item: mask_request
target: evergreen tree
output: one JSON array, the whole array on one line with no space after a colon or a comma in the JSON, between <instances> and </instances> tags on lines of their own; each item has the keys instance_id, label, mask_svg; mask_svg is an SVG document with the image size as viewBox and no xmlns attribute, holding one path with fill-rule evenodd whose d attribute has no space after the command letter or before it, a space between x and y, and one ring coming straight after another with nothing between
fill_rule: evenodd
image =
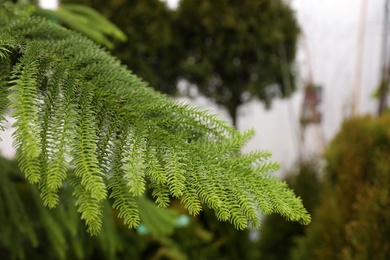
<instances>
[{"instance_id":1,"label":"evergreen tree","mask_svg":"<svg viewBox=\"0 0 390 260\"><path fill-rule=\"evenodd\" d=\"M390 166L388 162L390 155L389 150L377 153L376 165L378 168L375 178L363 192L357 196L355 205L353 207L355 217L345 226L346 244L342 250L342 258L348 260L381 259L389 259L390 255L390 178Z\"/></svg>"},{"instance_id":2,"label":"evergreen tree","mask_svg":"<svg viewBox=\"0 0 390 260\"><path fill-rule=\"evenodd\" d=\"M178 39L183 54L181 77L196 85L202 94L210 98L227 109L235 126L236 124L238 107L252 98L259 98L268 108L275 97L289 97L295 89L291 64L294 60L296 44L299 30L292 11L282 0L245 0L241 1L227 0L181 0L179 6L175 23L175 34Z\"/></svg>"},{"instance_id":3,"label":"evergreen tree","mask_svg":"<svg viewBox=\"0 0 390 260\"><path fill-rule=\"evenodd\" d=\"M7 2L0 5L0 70L0 111L2 116L10 109L15 121L14 143L20 168L28 181L36 185L45 207L53 208L60 204L60 194L65 182L72 187L76 208L91 234L97 234L101 231L104 204L109 199L120 217L128 227L136 227L140 222L137 200L149 189L159 207L167 207L173 197L182 202L190 214L197 215L204 205L212 209L220 220L229 221L239 229L260 225L259 210L266 214L276 212L291 220L306 224L311 220L301 202L286 185L270 174L278 167L278 163L268 162L269 154L259 151L241 155L240 150L251 136L252 132L241 133L207 112L174 101L154 91L101 48L79 34L63 28L44 19L32 15L33 9Z\"/></svg>"},{"instance_id":4,"label":"evergreen tree","mask_svg":"<svg viewBox=\"0 0 390 260\"><path fill-rule=\"evenodd\" d=\"M299 30L292 11L283 1L257 0L233 1L221 0L209 1L181 0L178 10L169 10L164 3L158 0L105 1L97 0L67 0L63 2L86 4L102 13L126 33L129 41L118 45L113 53L138 75L150 83L157 89L168 94L175 94L178 81L184 79L197 86L201 93L226 108L236 125L238 107L253 98L258 98L269 108L273 99L279 97L289 97L295 89L292 65L295 55L296 42Z\"/></svg>"},{"instance_id":5,"label":"evergreen tree","mask_svg":"<svg viewBox=\"0 0 390 260\"><path fill-rule=\"evenodd\" d=\"M297 247L293 253L294 259L389 259L390 255L390 226L389 215L390 201L389 197L390 187L389 177L390 173L389 159L390 155L390 134L389 130L390 120L389 114L379 118L366 117L351 119L344 123L341 130L331 143L326 152L327 166L320 202L313 214L314 221L307 229L306 236L300 239Z\"/></svg>"}]
</instances>

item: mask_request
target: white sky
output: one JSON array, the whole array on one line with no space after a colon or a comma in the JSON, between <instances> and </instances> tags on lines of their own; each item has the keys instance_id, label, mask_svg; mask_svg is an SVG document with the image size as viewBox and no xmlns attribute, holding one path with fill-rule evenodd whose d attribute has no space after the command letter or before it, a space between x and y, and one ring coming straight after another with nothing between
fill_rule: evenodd
<instances>
[{"instance_id":1,"label":"white sky","mask_svg":"<svg viewBox=\"0 0 390 260\"><path fill-rule=\"evenodd\" d=\"M325 142L329 141L338 130L342 121L349 113L351 105L353 88L356 84L356 57L358 42L358 34L361 0L292 0L291 4L296 11L296 15L305 37L309 52L303 50L305 40L301 39L298 49L297 62L301 81L306 80L308 76L308 69L310 63L314 82L323 86L324 90L323 114L324 120L320 127L310 127L306 132L304 144L299 140L298 121L303 94L301 89L291 99L284 101L275 101L271 111L265 111L262 104L254 101L242 107L239 111L240 115L238 126L240 130L255 128L257 135L247 146L246 151L257 149L272 151L273 159L281 162L286 170L297 158L299 149L319 154ZM370 96L378 85L380 73L380 58L383 14L385 0L368 1L365 25L366 27L362 72L361 78L362 82L359 103L359 112L363 114L375 111L377 104ZM15 153L11 147L11 131L0 134L4 141L0 142L0 152L9 157ZM195 103L199 105L221 113L228 119L226 114L204 98L198 98ZM177 5L177 0L168 0L168 5L174 9Z\"/></svg>"},{"instance_id":2,"label":"white sky","mask_svg":"<svg viewBox=\"0 0 390 260\"><path fill-rule=\"evenodd\" d=\"M178 4L179 1L177 0L162 0L160 1L167 2L168 6L173 9L177 8Z\"/></svg>"},{"instance_id":3,"label":"white sky","mask_svg":"<svg viewBox=\"0 0 390 260\"><path fill-rule=\"evenodd\" d=\"M57 9L59 4L59 0L39 0L39 5L44 9L56 10Z\"/></svg>"}]
</instances>

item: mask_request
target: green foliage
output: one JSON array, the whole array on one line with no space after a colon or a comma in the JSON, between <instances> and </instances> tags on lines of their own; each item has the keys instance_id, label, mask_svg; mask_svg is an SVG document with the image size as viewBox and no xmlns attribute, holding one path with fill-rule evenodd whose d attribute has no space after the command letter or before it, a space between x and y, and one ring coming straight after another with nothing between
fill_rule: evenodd
<instances>
[{"instance_id":1,"label":"green foliage","mask_svg":"<svg viewBox=\"0 0 390 260\"><path fill-rule=\"evenodd\" d=\"M41 16L49 18L83 34L98 43L101 44L110 49L115 48L112 39L119 41L126 41L127 39L126 35L112 23L103 16L94 10L83 5L71 4L61 4L59 10L51 10L36 8L34 13Z\"/></svg>"},{"instance_id":2,"label":"green foliage","mask_svg":"<svg viewBox=\"0 0 390 260\"><path fill-rule=\"evenodd\" d=\"M185 228L177 229L171 239L171 243L182 252L184 252L188 259L259 259L257 253L255 245L250 236L250 230L236 230L231 224L224 222L219 222L212 211L206 208L206 209L193 219L190 226Z\"/></svg>"},{"instance_id":3,"label":"green foliage","mask_svg":"<svg viewBox=\"0 0 390 260\"><path fill-rule=\"evenodd\" d=\"M2 52L1 67L5 67L0 88L7 93L9 107L15 120L15 146L20 167L29 182L37 184L44 204L52 208L59 204L59 194L66 180L74 189L73 194L76 199L76 207L91 234L98 234L101 229L104 203L109 198L126 224L131 227L137 226L140 221L135 201L145 190L150 189L158 205L162 207L168 206L172 197L180 199L191 214L197 214L203 204L213 209L220 220L229 221L240 229L260 225L259 210L266 214L276 212L290 220L306 224L311 220L301 202L285 184L270 174L278 168L278 164L268 161L271 154L259 151L242 155L240 150L254 133L241 133L211 114L184 104L180 104L153 90L97 45L82 36L43 19L32 16L19 16L15 13L0 21L1 49L7 49Z\"/></svg>"},{"instance_id":4,"label":"green foliage","mask_svg":"<svg viewBox=\"0 0 390 260\"><path fill-rule=\"evenodd\" d=\"M102 205L102 218L103 226L99 235L95 237L87 236L85 227L76 209L74 196L72 196L73 188L66 183L59 194L60 203L56 208L50 209L44 206L40 197L37 187L27 182L18 168L17 162L8 160L0 157L0 166L2 170L0 176L0 222L0 255L5 259L23 259L27 257L34 259L119 259L127 258L136 259L141 255L143 250L151 250L147 246L150 242L122 225L114 213L108 201ZM136 198L136 203L139 210L142 223L148 227L149 233L153 236L165 236L173 234L176 216L172 210L160 209L151 201L144 197ZM131 247L124 245L131 242Z\"/></svg>"},{"instance_id":5,"label":"green foliage","mask_svg":"<svg viewBox=\"0 0 390 260\"><path fill-rule=\"evenodd\" d=\"M64 3L74 3L88 5L104 15L108 19L121 29L127 35L128 41L119 43L115 47L112 52L114 56L118 57L126 66L156 89L167 94L175 94L177 81L180 77L178 66L182 47L178 45L178 38L181 35L174 35L172 29L172 23L176 12L168 9L164 2L157 0L135 0L127 1L115 0L111 1L93 0L65 0Z\"/></svg>"},{"instance_id":6,"label":"green foliage","mask_svg":"<svg viewBox=\"0 0 390 260\"><path fill-rule=\"evenodd\" d=\"M266 260L276 260L291 259L291 250L295 245L297 237L304 235L304 227L296 223L288 222L275 213L269 216L266 216L260 230L260 238L258 244L261 255L261 259ZM296 194L301 197L305 207L311 214L318 203L318 197L320 193L320 189L319 168L315 162L316 161L308 161L304 162L299 162L293 170L286 175L286 181Z\"/></svg>"},{"instance_id":7,"label":"green foliage","mask_svg":"<svg viewBox=\"0 0 390 260\"><path fill-rule=\"evenodd\" d=\"M255 97L269 106L275 97L288 97L295 88L291 66L295 55L295 47L298 35L298 27L292 11L282 0L246 0L242 1L224 0L182 0L179 5L175 27L175 34L180 42L183 58L181 64L182 71L181 76L198 87L201 93L213 99L228 110L235 124L237 108L249 100L244 96ZM286 80L291 81L289 86Z\"/></svg>"},{"instance_id":8,"label":"green foliage","mask_svg":"<svg viewBox=\"0 0 390 260\"><path fill-rule=\"evenodd\" d=\"M326 156L328 163L321 196L320 202L313 214L314 221L307 229L307 236L301 239L293 253L294 259L388 259L390 255L389 239L390 223L389 213L390 201L389 196L390 186L390 167L388 162L390 155L390 117L387 115L379 118L364 117L352 119L345 122L341 130L327 149Z\"/></svg>"},{"instance_id":9,"label":"green foliage","mask_svg":"<svg viewBox=\"0 0 390 260\"><path fill-rule=\"evenodd\" d=\"M65 0L71 3L86 4L102 13L124 31L130 41L118 45L112 53L138 75L150 82L153 87L167 94L175 94L178 81L184 79L197 86L200 92L226 108L236 124L237 108L251 98L257 98L262 101L269 107L274 98L290 96L295 89L292 66L298 34L298 27L292 11L283 1L257 0L234 1L222 0L208 1L182 0L177 10L170 10L159 0L106 1L96 0Z\"/></svg>"},{"instance_id":10,"label":"green foliage","mask_svg":"<svg viewBox=\"0 0 390 260\"><path fill-rule=\"evenodd\" d=\"M356 259L388 259L390 256L390 214L389 210L390 206L390 168L388 161L390 154L388 151L386 153L378 154L378 166L380 170L377 177L369 187L356 199L356 203L353 207L356 217L346 225L345 232L348 244L343 248L342 257L349 260Z\"/></svg>"}]
</instances>

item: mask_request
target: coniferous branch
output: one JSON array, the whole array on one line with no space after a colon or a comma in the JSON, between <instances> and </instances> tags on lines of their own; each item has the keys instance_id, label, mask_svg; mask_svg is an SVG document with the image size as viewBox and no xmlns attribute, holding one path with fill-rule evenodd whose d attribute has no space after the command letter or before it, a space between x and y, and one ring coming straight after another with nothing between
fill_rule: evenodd
<instances>
[{"instance_id":1,"label":"coniferous branch","mask_svg":"<svg viewBox=\"0 0 390 260\"><path fill-rule=\"evenodd\" d=\"M101 227L103 203L108 197L114 199L113 207L119 210L119 215L129 227L138 226L140 221L136 200L150 187L157 204L162 207L167 207L172 197L179 198L193 215L199 213L202 203L213 209L220 220L232 222L237 228L260 225L258 211L268 214L276 212L292 220L306 224L311 220L301 202L286 185L270 174L278 168L278 163L267 162L270 154L259 152L243 155L239 152L254 133L248 132L242 134L216 116L188 105L180 104L153 90L124 67L104 50L82 36L43 19L31 16L16 16L0 21L0 44L2 76L1 87L8 97L5 101L11 109L15 127L14 142L20 167L29 181L38 185L44 204L54 208L59 202L58 193L65 179L70 178L76 200L77 209L92 235L98 233ZM67 174L69 169L73 169L71 176Z\"/></svg>"}]
</instances>

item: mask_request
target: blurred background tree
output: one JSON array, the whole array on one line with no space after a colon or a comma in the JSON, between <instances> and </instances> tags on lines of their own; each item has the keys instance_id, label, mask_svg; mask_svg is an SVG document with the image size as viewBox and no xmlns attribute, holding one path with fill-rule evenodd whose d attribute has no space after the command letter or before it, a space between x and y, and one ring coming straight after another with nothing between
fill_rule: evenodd
<instances>
[{"instance_id":1,"label":"blurred background tree","mask_svg":"<svg viewBox=\"0 0 390 260\"><path fill-rule=\"evenodd\" d=\"M200 92L226 108L233 122L233 126L237 124L237 110L239 106L248 101L253 97L257 98L269 107L274 97L289 97L295 88L292 65L295 56L296 44L299 31L293 12L289 6L280 0L246 0L242 1L224 0L180 0L174 29L184 55L180 65L182 78L197 86Z\"/></svg>"},{"instance_id":2,"label":"blurred background tree","mask_svg":"<svg viewBox=\"0 0 390 260\"><path fill-rule=\"evenodd\" d=\"M165 4L158 0L118 0L114 1L88 0L67 0L63 3L76 3L89 5L99 11L124 31L128 38L127 42L118 44L113 53L132 70L161 92L173 95L177 91L176 86L179 81L184 79L187 83L194 84L201 93L227 109L235 126L236 124L238 107L254 97L264 102L268 108L275 97L288 97L295 90L294 77L292 66L295 57L296 43L299 31L292 9L282 1L258 0L233 1L229 0L181 0L177 10L169 10Z\"/></svg>"},{"instance_id":3,"label":"blurred background tree","mask_svg":"<svg viewBox=\"0 0 390 260\"><path fill-rule=\"evenodd\" d=\"M297 248L293 250L293 259L390 259L390 166L389 162L390 154L390 115L385 115L379 118L363 117L347 120L340 131L329 146L326 152L327 167L320 201L313 215L313 222L307 229L307 235L299 239Z\"/></svg>"}]
</instances>

